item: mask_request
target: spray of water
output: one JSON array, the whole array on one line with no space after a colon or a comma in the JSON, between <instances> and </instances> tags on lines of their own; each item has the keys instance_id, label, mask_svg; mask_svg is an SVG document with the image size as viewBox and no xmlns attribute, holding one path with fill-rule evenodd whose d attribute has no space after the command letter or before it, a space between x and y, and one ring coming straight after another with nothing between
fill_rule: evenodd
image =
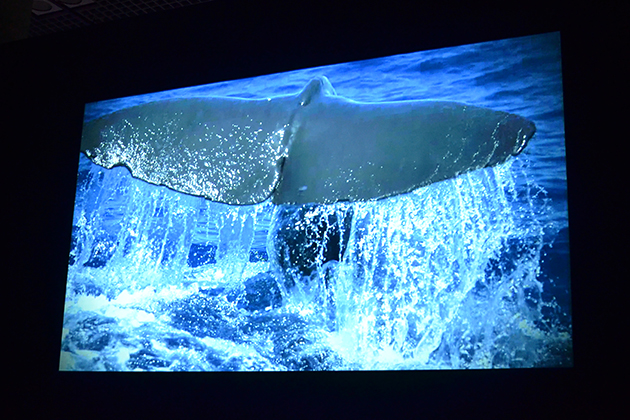
<instances>
[{"instance_id":1,"label":"spray of water","mask_svg":"<svg viewBox=\"0 0 630 420\"><path fill-rule=\"evenodd\" d=\"M293 274L278 266L273 225L280 209L268 203L251 206L226 206L133 180L125 168L102 169L82 157L79 172L72 249L70 256L61 369L108 370L213 370L416 369L553 366L566 362L570 333L545 319L545 310L556 303L544 300L540 264L544 246L551 243L558 227L551 217L544 191L528 179L522 161L468 174L402 195L377 201L319 206L302 218L305 225L325 226L313 246L316 254L313 272ZM335 228L349 229L348 242L338 261L326 259L323 244L332 236L331 214L341 220L350 210L353 223Z\"/></svg>"}]
</instances>

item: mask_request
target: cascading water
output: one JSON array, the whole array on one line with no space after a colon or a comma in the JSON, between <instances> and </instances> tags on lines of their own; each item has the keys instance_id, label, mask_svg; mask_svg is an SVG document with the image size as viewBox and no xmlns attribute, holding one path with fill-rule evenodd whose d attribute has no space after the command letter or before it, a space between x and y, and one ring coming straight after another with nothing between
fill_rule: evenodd
<instances>
[{"instance_id":1,"label":"cascading water","mask_svg":"<svg viewBox=\"0 0 630 420\"><path fill-rule=\"evenodd\" d=\"M81 157L68 285L61 368L65 369L102 370L314 370L475 368L556 365L565 359L570 336L556 325L545 324L544 308L555 304L543 299L543 284L538 278L544 244L549 245L559 228L540 212L549 212L544 191L527 179L520 161L441 182L400 196L377 201L318 206L305 212L299 222L315 226L334 215L352 214L348 243L340 261L323 259L324 243L333 226L326 225L311 245L315 251L313 272L291 274L278 265L272 218L278 218L278 208L268 203L251 206L226 206L135 180L124 167L106 170Z\"/></svg>"}]
</instances>

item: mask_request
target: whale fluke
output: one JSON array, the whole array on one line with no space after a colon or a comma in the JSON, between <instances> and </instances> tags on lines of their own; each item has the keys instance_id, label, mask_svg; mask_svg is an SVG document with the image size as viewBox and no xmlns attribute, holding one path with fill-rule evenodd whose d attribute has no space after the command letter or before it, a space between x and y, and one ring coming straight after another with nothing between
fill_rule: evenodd
<instances>
[{"instance_id":1,"label":"whale fluke","mask_svg":"<svg viewBox=\"0 0 630 420\"><path fill-rule=\"evenodd\" d=\"M83 132L81 149L93 162L106 168L125 165L135 178L218 202L239 205L255 204L270 199L277 204L329 203L376 199L399 194L473 170L502 163L523 150L537 129L532 122L518 115L452 102L410 101L367 103L339 97L326 77L320 77L313 80L298 94L257 100L214 97L164 100L127 108L86 123Z\"/></svg>"}]
</instances>

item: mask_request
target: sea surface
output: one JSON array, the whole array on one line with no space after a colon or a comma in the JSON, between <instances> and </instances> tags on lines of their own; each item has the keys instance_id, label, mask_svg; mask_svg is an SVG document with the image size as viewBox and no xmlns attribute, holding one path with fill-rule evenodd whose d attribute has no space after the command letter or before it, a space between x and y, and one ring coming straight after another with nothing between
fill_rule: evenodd
<instances>
[{"instance_id":1,"label":"sea surface","mask_svg":"<svg viewBox=\"0 0 630 420\"><path fill-rule=\"evenodd\" d=\"M248 206L230 206L187 195L132 178L126 167L105 169L80 156L60 358L60 370L115 371L240 371L462 369L572 366L572 324L570 300L569 246L560 37L559 32L323 67L88 104L85 113L86 121L134 105L167 98L218 96L264 98L298 93L313 77L327 76L339 96L366 102L413 100L455 101L518 114L535 122L538 131L522 154L497 167L482 169L387 199L324 206L327 214L353 211L348 247L341 262L329 261L307 281L288 288L282 281L262 287L251 279L275 269L268 247L270 226L279 208L269 202Z\"/></svg>"}]
</instances>

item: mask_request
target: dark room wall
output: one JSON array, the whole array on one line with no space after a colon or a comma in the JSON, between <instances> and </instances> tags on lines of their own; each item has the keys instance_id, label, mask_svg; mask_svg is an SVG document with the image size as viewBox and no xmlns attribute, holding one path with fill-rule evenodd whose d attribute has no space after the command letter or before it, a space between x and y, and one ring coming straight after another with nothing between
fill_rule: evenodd
<instances>
[{"instance_id":1,"label":"dark room wall","mask_svg":"<svg viewBox=\"0 0 630 420\"><path fill-rule=\"evenodd\" d=\"M10 371L10 399L22 413L48 418L159 416L265 417L398 417L473 416L480 412L512 418L562 418L590 411L617 413L613 401L600 372L617 371L615 355L622 343L610 333L617 314L615 300L622 290L619 252L628 248L616 244L626 180L622 147L627 141L616 133L625 122L628 106L617 99L627 96L627 81L617 77L626 73L627 25L621 18L628 9L614 6L591 10L567 10L564 6L523 4L515 7L464 5L403 6L386 2L363 2L351 5L320 2L273 3L240 1L218 1L159 15L142 17L44 37L0 44L0 89L4 110L1 114L3 215L5 305L5 361ZM561 30L563 59L575 342L575 369L474 372L384 372L300 374L78 374L57 372L67 263L84 102L88 102L300 68L546 32Z\"/></svg>"}]
</instances>

